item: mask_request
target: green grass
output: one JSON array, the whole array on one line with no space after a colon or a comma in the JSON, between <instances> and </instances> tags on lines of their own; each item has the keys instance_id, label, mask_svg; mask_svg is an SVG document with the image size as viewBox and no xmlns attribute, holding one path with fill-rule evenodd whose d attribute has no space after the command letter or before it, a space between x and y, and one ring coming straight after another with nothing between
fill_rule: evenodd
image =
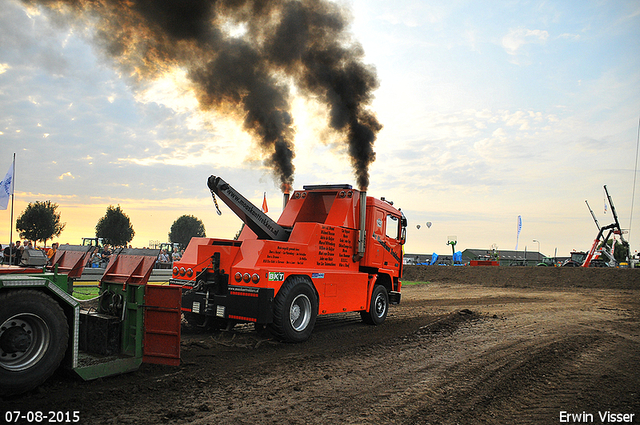
<instances>
[{"instance_id":1,"label":"green grass","mask_svg":"<svg viewBox=\"0 0 640 425\"><path fill-rule=\"evenodd\" d=\"M96 287L88 287L74 288L73 295L72 293L73 297L74 297L78 299L83 300L94 298L98 296L99 289L96 285Z\"/></svg>"},{"instance_id":2,"label":"green grass","mask_svg":"<svg viewBox=\"0 0 640 425\"><path fill-rule=\"evenodd\" d=\"M402 281L402 286L413 285L430 284L430 282L428 281Z\"/></svg>"}]
</instances>

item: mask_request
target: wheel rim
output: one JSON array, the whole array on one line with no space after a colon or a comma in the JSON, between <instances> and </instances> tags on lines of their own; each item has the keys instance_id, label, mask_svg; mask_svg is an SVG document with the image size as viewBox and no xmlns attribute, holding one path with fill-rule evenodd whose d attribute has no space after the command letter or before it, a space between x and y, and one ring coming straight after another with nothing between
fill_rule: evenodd
<instances>
[{"instance_id":1,"label":"wheel rim","mask_svg":"<svg viewBox=\"0 0 640 425\"><path fill-rule=\"evenodd\" d=\"M289 316L291 325L294 330L299 332L305 330L309 323L311 318L311 304L310 300L305 294L300 294L295 297L290 307L290 312Z\"/></svg>"},{"instance_id":2,"label":"wheel rim","mask_svg":"<svg viewBox=\"0 0 640 425\"><path fill-rule=\"evenodd\" d=\"M376 296L376 298L374 303L375 313L378 318L383 317L386 312L387 306L386 300L385 299L384 294L380 293Z\"/></svg>"},{"instance_id":3,"label":"wheel rim","mask_svg":"<svg viewBox=\"0 0 640 425\"><path fill-rule=\"evenodd\" d=\"M51 337L49 328L44 320L35 314L25 313L16 315L6 320L0 327L0 367L12 371L21 371L30 367L39 361L44 355L49 346Z\"/></svg>"}]
</instances>

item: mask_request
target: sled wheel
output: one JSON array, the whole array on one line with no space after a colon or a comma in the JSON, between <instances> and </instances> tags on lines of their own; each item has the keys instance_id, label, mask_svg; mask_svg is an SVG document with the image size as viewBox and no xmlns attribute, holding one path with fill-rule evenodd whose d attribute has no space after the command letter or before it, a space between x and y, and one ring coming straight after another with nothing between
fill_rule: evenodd
<instances>
[{"instance_id":1,"label":"sled wheel","mask_svg":"<svg viewBox=\"0 0 640 425\"><path fill-rule=\"evenodd\" d=\"M184 312L183 315L186 321L190 326L195 327L201 327L203 326L205 322L206 316L200 314L189 312Z\"/></svg>"},{"instance_id":2,"label":"sled wheel","mask_svg":"<svg viewBox=\"0 0 640 425\"><path fill-rule=\"evenodd\" d=\"M313 330L317 314L318 306L314 290L307 280L298 276L288 279L282 286L274 300L274 309L273 322L270 326L272 331L279 339L289 342L303 342L309 338Z\"/></svg>"},{"instance_id":3,"label":"sled wheel","mask_svg":"<svg viewBox=\"0 0 640 425\"><path fill-rule=\"evenodd\" d=\"M0 294L0 394L17 394L27 391L40 385L55 372L65 355L69 338L68 324L64 312L58 303L45 293L34 290L16 290Z\"/></svg>"},{"instance_id":4,"label":"sled wheel","mask_svg":"<svg viewBox=\"0 0 640 425\"><path fill-rule=\"evenodd\" d=\"M363 321L368 324L375 325L379 325L383 323L388 313L389 301L388 295L385 287L381 285L375 285L372 293L369 312L363 311L360 312Z\"/></svg>"}]
</instances>

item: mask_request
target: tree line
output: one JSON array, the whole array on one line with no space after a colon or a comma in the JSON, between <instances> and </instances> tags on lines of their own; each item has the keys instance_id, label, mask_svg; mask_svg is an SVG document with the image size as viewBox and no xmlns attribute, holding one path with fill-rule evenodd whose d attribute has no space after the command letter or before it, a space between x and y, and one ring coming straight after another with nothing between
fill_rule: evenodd
<instances>
[{"instance_id":1,"label":"tree line","mask_svg":"<svg viewBox=\"0 0 640 425\"><path fill-rule=\"evenodd\" d=\"M61 222L61 215L58 209L58 205L47 200L30 203L20 215L16 222L16 228L19 233L20 238L37 242L42 242L46 246L47 241L59 236L65 228L66 223ZM109 205L104 216L99 219L95 227L95 236L102 239L104 243L113 246L127 246L133 239L135 232L129 216L118 206ZM169 235L169 242L179 244L181 248L186 247L192 237L206 237L205 228L201 220L192 215L182 215L175 220L170 229Z\"/></svg>"}]
</instances>

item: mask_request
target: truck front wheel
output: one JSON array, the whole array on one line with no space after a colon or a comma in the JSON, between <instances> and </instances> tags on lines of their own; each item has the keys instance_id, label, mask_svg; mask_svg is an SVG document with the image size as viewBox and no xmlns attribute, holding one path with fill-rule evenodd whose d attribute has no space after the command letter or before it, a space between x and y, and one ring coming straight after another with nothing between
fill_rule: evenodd
<instances>
[{"instance_id":1,"label":"truck front wheel","mask_svg":"<svg viewBox=\"0 0 640 425\"><path fill-rule=\"evenodd\" d=\"M40 385L55 372L64 357L69 337L67 320L64 312L57 302L43 292L32 290L15 290L0 294L0 394L17 394L27 391Z\"/></svg>"},{"instance_id":2,"label":"truck front wheel","mask_svg":"<svg viewBox=\"0 0 640 425\"><path fill-rule=\"evenodd\" d=\"M314 291L310 284L302 277L292 277L285 282L279 291L274 301L274 309L273 322L270 326L273 333L280 339L289 342L302 342L307 340L310 336L313 330L317 316L318 304Z\"/></svg>"},{"instance_id":3,"label":"truck front wheel","mask_svg":"<svg viewBox=\"0 0 640 425\"><path fill-rule=\"evenodd\" d=\"M382 324L386 318L389 306L389 300L387 291L385 287L381 285L375 285L373 289L370 304L369 312L365 311L360 312L363 321L367 324L376 325Z\"/></svg>"}]
</instances>

